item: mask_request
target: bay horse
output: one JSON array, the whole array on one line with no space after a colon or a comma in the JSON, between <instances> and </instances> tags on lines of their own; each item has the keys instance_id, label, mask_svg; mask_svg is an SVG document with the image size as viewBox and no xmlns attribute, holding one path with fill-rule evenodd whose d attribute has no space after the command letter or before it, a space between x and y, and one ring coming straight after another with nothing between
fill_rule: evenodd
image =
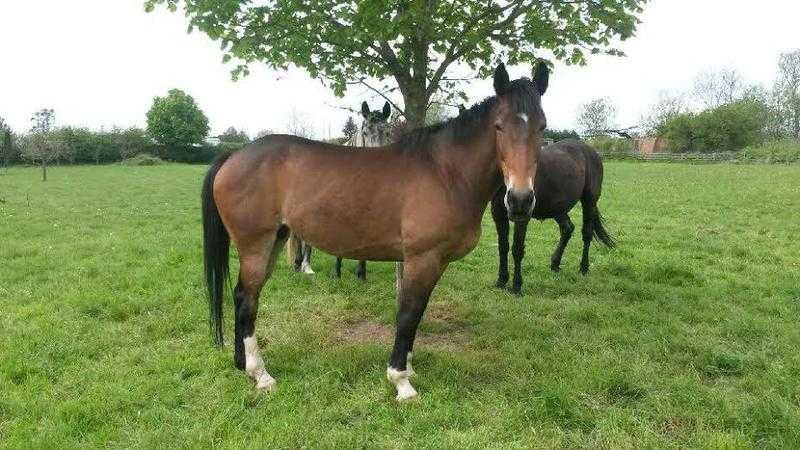
<instances>
[{"instance_id":1,"label":"bay horse","mask_svg":"<svg viewBox=\"0 0 800 450\"><path fill-rule=\"evenodd\" d=\"M254 379L257 389L272 390L276 383L265 367L254 331L260 292L271 275L277 257L291 231L322 251L352 259L402 262L403 270L399 269L395 340L385 376L396 388L398 402L418 396L409 379L415 373L410 363L416 332L433 289L449 263L465 256L476 246L480 235L482 216L493 195L504 183L508 188L505 202L512 220L529 220L533 206L535 179L546 119L540 101L548 86L549 70L545 64L538 64L533 80L522 78L511 81L503 63L494 72L495 94L457 117L443 123L413 131L392 144L366 152L346 152L344 147L285 135L271 135L260 138L236 153L222 155L212 163L204 181L201 195L203 227L204 271L210 309L210 326L216 342L221 345L223 338L223 294L229 268L229 248L231 244L238 250L239 274L234 292L234 364ZM307 183L308 176L318 182Z\"/></svg>"},{"instance_id":2,"label":"bay horse","mask_svg":"<svg viewBox=\"0 0 800 450\"><path fill-rule=\"evenodd\" d=\"M589 247L594 236L611 249L616 243L606 230L597 204L601 193L603 177L603 164L600 155L590 146L580 140L564 140L545 147L541 150L534 186L535 195L534 206L531 217L538 220L554 219L559 226L560 239L552 256L550 268L554 271L560 270L562 256L575 228L568 214L577 202L581 202L583 214L582 234L583 240L583 251L579 271L586 276L589 268ZM492 200L491 210L498 235L498 245L500 258L497 287L505 287L508 281L509 220L505 202L506 188L501 186ZM514 276L510 292L521 296L522 281L521 264L525 251L525 239L528 221L517 221L514 226L514 233L512 254L514 258Z\"/></svg>"}]
</instances>

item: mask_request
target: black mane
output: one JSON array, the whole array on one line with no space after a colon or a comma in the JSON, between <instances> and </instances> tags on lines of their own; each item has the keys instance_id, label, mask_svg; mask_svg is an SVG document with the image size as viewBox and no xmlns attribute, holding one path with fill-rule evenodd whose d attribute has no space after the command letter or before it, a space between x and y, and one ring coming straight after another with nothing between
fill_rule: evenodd
<instances>
[{"instance_id":1,"label":"black mane","mask_svg":"<svg viewBox=\"0 0 800 450\"><path fill-rule=\"evenodd\" d=\"M439 123L405 132L396 139L392 146L404 153L429 154L433 147L432 143L435 137L448 133L455 143L462 144L472 141L478 133L485 131L486 124L484 124L497 102L497 96L491 96L472 106L457 116ZM532 81L527 78L521 78L511 82L507 94L512 108L515 113L524 113L532 117L543 114L540 101L540 95Z\"/></svg>"}]
</instances>

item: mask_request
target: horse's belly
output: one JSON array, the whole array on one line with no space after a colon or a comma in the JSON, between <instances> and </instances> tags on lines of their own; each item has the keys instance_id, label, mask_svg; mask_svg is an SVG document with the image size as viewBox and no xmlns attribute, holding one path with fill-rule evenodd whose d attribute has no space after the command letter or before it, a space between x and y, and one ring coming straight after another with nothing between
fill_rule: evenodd
<instances>
[{"instance_id":1,"label":"horse's belly","mask_svg":"<svg viewBox=\"0 0 800 450\"><path fill-rule=\"evenodd\" d=\"M347 211L329 206L318 207L289 213L285 219L286 223L293 232L306 242L327 253L345 258L374 261L397 261L402 260L401 242L398 222L394 222L385 215L364 209Z\"/></svg>"}]
</instances>

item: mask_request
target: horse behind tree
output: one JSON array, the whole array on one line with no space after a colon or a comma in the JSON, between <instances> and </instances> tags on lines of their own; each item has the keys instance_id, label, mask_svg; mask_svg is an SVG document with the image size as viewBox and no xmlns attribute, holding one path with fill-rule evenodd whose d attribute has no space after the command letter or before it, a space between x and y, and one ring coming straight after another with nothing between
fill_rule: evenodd
<instances>
[{"instance_id":1,"label":"horse behind tree","mask_svg":"<svg viewBox=\"0 0 800 450\"><path fill-rule=\"evenodd\" d=\"M389 141L390 133L390 127L389 118L391 114L391 105L386 101L382 110L371 111L366 101L361 104L361 114L363 119L360 129L344 144L354 150L362 150L386 145ZM309 274L315 273L311 267L311 260L312 248L309 244L302 241L292 232L289 241L289 250L290 261L293 265L294 270ZM366 261L359 261L356 271L357 279L366 280ZM337 256L333 273L336 278L341 278L342 258Z\"/></svg>"}]
</instances>

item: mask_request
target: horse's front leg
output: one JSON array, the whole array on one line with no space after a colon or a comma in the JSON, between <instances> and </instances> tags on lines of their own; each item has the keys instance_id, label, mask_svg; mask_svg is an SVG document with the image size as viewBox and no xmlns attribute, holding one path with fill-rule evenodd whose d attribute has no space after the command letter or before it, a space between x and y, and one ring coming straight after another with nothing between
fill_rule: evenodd
<instances>
[{"instance_id":1,"label":"horse's front leg","mask_svg":"<svg viewBox=\"0 0 800 450\"><path fill-rule=\"evenodd\" d=\"M505 287L509 279L508 266L509 234L509 220L507 211L503 199L507 190L503 186L493 198L491 202L491 212L498 236L498 244L499 260L498 277L495 286L499 288Z\"/></svg>"},{"instance_id":2,"label":"horse's front leg","mask_svg":"<svg viewBox=\"0 0 800 450\"><path fill-rule=\"evenodd\" d=\"M525 253L525 241L527 228L529 221L525 221L523 222L516 222L514 228L514 236L512 252L514 260L514 271L512 285L510 291L517 296L522 296L522 277L521 273L522 263Z\"/></svg>"},{"instance_id":3,"label":"horse's front leg","mask_svg":"<svg viewBox=\"0 0 800 450\"><path fill-rule=\"evenodd\" d=\"M396 335L387 373L388 380L395 386L397 393L396 400L402 401L414 398L418 395L409 380L415 373L411 365L412 350L418 326L426 308L431 293L447 265L439 255L425 255L421 257L408 258L404 261L402 269L402 279L398 280L398 307L396 319Z\"/></svg>"}]
</instances>

